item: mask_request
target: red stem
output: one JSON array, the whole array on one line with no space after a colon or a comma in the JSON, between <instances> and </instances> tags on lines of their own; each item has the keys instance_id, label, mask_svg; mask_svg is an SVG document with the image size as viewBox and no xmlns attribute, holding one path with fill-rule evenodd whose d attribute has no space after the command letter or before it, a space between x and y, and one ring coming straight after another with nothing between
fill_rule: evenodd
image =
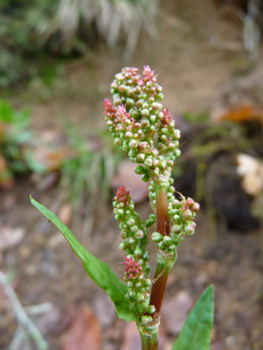
<instances>
[{"instance_id":1,"label":"red stem","mask_svg":"<svg viewBox=\"0 0 263 350\"><path fill-rule=\"evenodd\" d=\"M169 269L163 271L168 267L166 263L157 262L157 265L155 273L155 278L158 278L153 286L150 301L150 305L154 305L157 313L160 313L161 308L166 286L167 281L169 273ZM169 234L170 230L169 223L168 208L167 191L165 187L157 187L156 194L156 203L157 225L157 231L164 236Z\"/></svg>"},{"instance_id":2,"label":"red stem","mask_svg":"<svg viewBox=\"0 0 263 350\"><path fill-rule=\"evenodd\" d=\"M157 189L156 194L156 204L157 224L157 231L163 235L163 236L168 235L169 235L169 223L168 208L168 204L166 188L161 187Z\"/></svg>"}]
</instances>

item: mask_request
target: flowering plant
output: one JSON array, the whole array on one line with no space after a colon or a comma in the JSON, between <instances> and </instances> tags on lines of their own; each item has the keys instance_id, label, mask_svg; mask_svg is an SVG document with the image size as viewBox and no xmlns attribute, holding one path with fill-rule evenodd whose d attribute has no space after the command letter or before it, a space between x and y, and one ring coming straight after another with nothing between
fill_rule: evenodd
<instances>
[{"instance_id":1,"label":"flowering plant","mask_svg":"<svg viewBox=\"0 0 263 350\"><path fill-rule=\"evenodd\" d=\"M118 316L128 322L135 321L141 337L142 350L149 350L158 349L158 333L160 321L160 313L168 275L176 260L178 246L184 239L186 235L193 235L196 227L194 219L199 209L199 204L181 194L179 199L174 198L176 193L171 175L176 159L180 154L179 145L180 131L175 128L175 122L160 102L163 98L162 89L157 83L156 77L149 66L144 66L143 77L139 73L137 68L124 68L121 73L117 74L111 86L112 101L105 99L104 103L105 111L105 120L109 130L114 138L114 142L126 152L132 162L137 163L136 173L142 176L143 181L150 181L149 190L149 197L153 212L146 221L142 221L135 209L129 192L123 186L117 190L113 203L115 218L120 222L121 238L120 249L125 251L125 268L123 282L118 278L108 265L99 260L85 249L76 239L66 226L53 214L31 197L31 203L61 231L75 252L83 262L84 266L91 278L108 293L115 305ZM179 336L171 350L210 350L210 335L213 322L213 289L210 285L205 291L189 315ZM149 228L156 223L158 228L151 234L151 238L157 245L156 260L157 264L154 279L149 278L149 252L147 248L149 237Z\"/></svg>"}]
</instances>

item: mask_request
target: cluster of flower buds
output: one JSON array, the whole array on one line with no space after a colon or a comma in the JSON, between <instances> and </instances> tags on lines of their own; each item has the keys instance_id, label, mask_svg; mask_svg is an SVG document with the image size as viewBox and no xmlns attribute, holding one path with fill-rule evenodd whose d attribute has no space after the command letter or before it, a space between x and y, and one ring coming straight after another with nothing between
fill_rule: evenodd
<instances>
[{"instance_id":1,"label":"cluster of flower buds","mask_svg":"<svg viewBox=\"0 0 263 350\"><path fill-rule=\"evenodd\" d=\"M195 231L196 225L194 221L193 221L200 207L198 203L194 202L192 198L188 198L187 201L183 195L181 201L175 199L171 202L169 200L169 208L168 210L170 219L171 229L170 235L164 236L157 232L153 232L152 236L152 240L158 243L158 247L163 251L167 253L176 252L177 247L184 239L186 235L193 235Z\"/></svg>"},{"instance_id":2,"label":"cluster of flower buds","mask_svg":"<svg viewBox=\"0 0 263 350\"><path fill-rule=\"evenodd\" d=\"M141 221L138 213L134 210L134 206L129 193L123 186L117 190L113 203L115 218L120 222L121 236L122 241L119 247L125 251L125 265L124 279L128 288L126 297L130 302L130 308L137 312L141 326L145 328L152 325L153 319L151 315L155 313L155 306L150 304L150 293L152 286L152 281L147 277L150 271L149 260L149 253L147 249L148 239L148 228L158 221L157 225L160 231L152 233L152 240L158 244L159 259L166 262L169 269L175 261L177 245L184 240L185 235L193 235L196 226L193 220L200 206L190 198L186 200L182 195L180 200L175 199L173 181L171 175L176 159L180 154L179 145L180 131L175 128L174 120L160 102L163 98L162 89L157 83L154 73L149 66L145 66L142 77L138 72L138 68L124 68L121 73L117 74L111 86L112 101L105 99L104 103L105 111L105 120L116 144L126 151L131 161L138 164L136 173L142 175L142 180L147 181L152 180L149 189L149 196L154 213L145 221Z\"/></svg>"},{"instance_id":3,"label":"cluster of flower buds","mask_svg":"<svg viewBox=\"0 0 263 350\"><path fill-rule=\"evenodd\" d=\"M126 256L124 264L125 266L124 280L128 287L128 292L125 297L131 302L130 307L136 310L138 316L141 316L142 323L148 323L152 321L152 316L146 316L143 314L147 313L151 314L155 312L155 306L149 305L150 297L149 299L152 281L148 278L145 278L142 266L136 261L131 257Z\"/></svg>"},{"instance_id":4,"label":"cluster of flower buds","mask_svg":"<svg viewBox=\"0 0 263 350\"><path fill-rule=\"evenodd\" d=\"M148 313L149 301L149 297L151 284L151 280L147 278L150 270L150 267L148 263L149 259L149 253L147 249L148 237L145 222L140 221L139 214L134 209L134 204L128 191L126 191L124 187L120 187L117 191L113 202L115 218L120 222L121 236L122 241L120 244L119 248L125 251L126 256L125 269L125 275L124 279L129 289L127 296L132 302L130 307L136 307L141 315L146 309Z\"/></svg>"},{"instance_id":5,"label":"cluster of flower buds","mask_svg":"<svg viewBox=\"0 0 263 350\"><path fill-rule=\"evenodd\" d=\"M149 66L144 66L143 77L138 74L138 68L124 68L121 73L117 74L111 86L111 92L113 97L113 101L106 99L104 103L105 111L105 119L109 129L117 145L121 146L123 150L127 152L129 157L132 162L141 164L136 169L137 174L143 175L142 179L147 182L150 178L153 179L161 185L166 185L172 171L176 157L180 155L179 145L180 131L175 128L175 124L167 109L164 108L160 102L163 98L162 89L157 83L153 72Z\"/></svg>"}]
</instances>

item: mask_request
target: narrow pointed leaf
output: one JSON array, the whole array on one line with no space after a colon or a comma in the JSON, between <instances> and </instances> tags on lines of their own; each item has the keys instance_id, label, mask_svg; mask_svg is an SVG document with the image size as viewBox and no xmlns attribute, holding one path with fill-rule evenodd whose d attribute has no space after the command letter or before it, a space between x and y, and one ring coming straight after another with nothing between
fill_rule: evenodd
<instances>
[{"instance_id":1,"label":"narrow pointed leaf","mask_svg":"<svg viewBox=\"0 0 263 350\"><path fill-rule=\"evenodd\" d=\"M97 258L85 249L77 240L68 228L59 220L57 216L36 201L30 196L30 201L47 219L53 223L64 236L77 256L82 260L85 268L90 277L109 295L115 305L118 317L129 322L137 320L136 316L129 308L129 304L125 298L125 294L127 293L127 286L122 282L108 265Z\"/></svg>"},{"instance_id":2,"label":"narrow pointed leaf","mask_svg":"<svg viewBox=\"0 0 263 350\"><path fill-rule=\"evenodd\" d=\"M172 350L210 350L211 338L211 332L213 324L214 306L214 291L212 286L209 286L201 296L197 302L187 318L178 338L173 345Z\"/></svg>"}]
</instances>

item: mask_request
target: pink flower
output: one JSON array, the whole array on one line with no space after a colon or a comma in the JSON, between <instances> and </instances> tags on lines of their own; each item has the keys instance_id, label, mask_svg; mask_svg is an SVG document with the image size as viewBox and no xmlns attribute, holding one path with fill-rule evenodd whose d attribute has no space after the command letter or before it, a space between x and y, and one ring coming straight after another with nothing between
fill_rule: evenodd
<instances>
[{"instance_id":1,"label":"pink flower","mask_svg":"<svg viewBox=\"0 0 263 350\"><path fill-rule=\"evenodd\" d=\"M125 206L128 206L131 200L130 193L128 190L127 192L124 186L123 186L119 188L116 193L115 200L119 203L123 202Z\"/></svg>"},{"instance_id":2,"label":"pink flower","mask_svg":"<svg viewBox=\"0 0 263 350\"><path fill-rule=\"evenodd\" d=\"M130 279L133 279L137 277L137 275L141 272L142 268L142 266L138 265L139 264L132 259L134 258L130 258L126 257L125 260L125 262L123 263L125 266L125 271L128 275L129 280Z\"/></svg>"}]
</instances>

